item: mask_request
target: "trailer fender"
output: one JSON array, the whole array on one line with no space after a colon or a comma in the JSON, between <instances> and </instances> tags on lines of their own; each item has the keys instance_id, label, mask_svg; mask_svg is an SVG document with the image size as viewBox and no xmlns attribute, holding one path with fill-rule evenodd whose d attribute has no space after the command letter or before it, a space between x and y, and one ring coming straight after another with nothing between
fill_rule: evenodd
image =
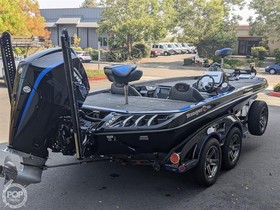
<instances>
[{"instance_id":1,"label":"trailer fender","mask_svg":"<svg viewBox=\"0 0 280 210\"><path fill-rule=\"evenodd\" d=\"M200 141L200 145L199 143L195 152L194 150L195 154L194 152L194 158L199 160L199 159L201 155L202 150L207 142L210 140L208 139L214 138L218 140L221 145L222 141L222 137L218 132L214 132L209 134L208 134L205 139L201 139Z\"/></svg>"},{"instance_id":2,"label":"trailer fender","mask_svg":"<svg viewBox=\"0 0 280 210\"><path fill-rule=\"evenodd\" d=\"M210 138L216 138L220 143L222 139L220 134L217 132L213 132L209 134L207 134L207 129L202 129L199 133L192 138L186 143L181 151L180 155L181 159L185 159L189 152L192 152L192 159L198 159L199 157L200 152L203 147ZM193 152L192 150L193 148Z\"/></svg>"}]
</instances>

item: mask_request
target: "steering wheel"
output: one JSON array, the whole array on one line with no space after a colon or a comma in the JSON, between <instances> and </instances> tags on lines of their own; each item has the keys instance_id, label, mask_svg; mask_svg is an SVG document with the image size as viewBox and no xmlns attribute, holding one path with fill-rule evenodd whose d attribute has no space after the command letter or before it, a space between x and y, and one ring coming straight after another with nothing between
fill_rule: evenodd
<instances>
[{"instance_id":1,"label":"steering wheel","mask_svg":"<svg viewBox=\"0 0 280 210\"><path fill-rule=\"evenodd\" d=\"M213 77L209 75L205 75L201 77L200 77L197 82L196 85L198 91L202 92L206 92L211 93L214 89L215 81Z\"/></svg>"}]
</instances>

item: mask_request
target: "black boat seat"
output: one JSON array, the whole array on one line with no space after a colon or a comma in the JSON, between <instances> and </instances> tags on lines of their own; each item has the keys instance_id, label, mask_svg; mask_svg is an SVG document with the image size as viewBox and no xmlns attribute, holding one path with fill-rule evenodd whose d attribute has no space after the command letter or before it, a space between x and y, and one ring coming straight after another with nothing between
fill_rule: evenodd
<instances>
[{"instance_id":1,"label":"black boat seat","mask_svg":"<svg viewBox=\"0 0 280 210\"><path fill-rule=\"evenodd\" d=\"M199 91L189 85L190 84L184 83L178 83L176 84L171 89L169 95L169 99L173 100L177 100L189 102L199 102L204 100L204 98L199 92Z\"/></svg>"},{"instance_id":2,"label":"black boat seat","mask_svg":"<svg viewBox=\"0 0 280 210\"><path fill-rule=\"evenodd\" d=\"M110 66L104 67L104 71L109 81L114 82L116 82L120 84L124 84L126 85L130 82L139 80L142 76L143 72L140 70L136 70L137 66L135 65L112 65L114 66Z\"/></svg>"},{"instance_id":3,"label":"black boat seat","mask_svg":"<svg viewBox=\"0 0 280 210\"><path fill-rule=\"evenodd\" d=\"M111 93L114 94L124 95L125 94L124 89L124 87L125 85L114 82L111 85ZM133 87L129 85L128 88L128 95L133 96L141 96L141 94Z\"/></svg>"}]
</instances>

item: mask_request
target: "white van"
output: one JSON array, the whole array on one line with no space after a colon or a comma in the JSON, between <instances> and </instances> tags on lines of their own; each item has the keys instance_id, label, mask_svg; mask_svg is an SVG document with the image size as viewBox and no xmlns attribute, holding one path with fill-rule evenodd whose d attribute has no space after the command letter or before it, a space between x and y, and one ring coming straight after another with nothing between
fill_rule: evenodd
<instances>
[{"instance_id":1,"label":"white van","mask_svg":"<svg viewBox=\"0 0 280 210\"><path fill-rule=\"evenodd\" d=\"M196 52L196 48L193 44L187 43L182 43L182 46L186 48L187 49L187 53L195 54Z\"/></svg>"},{"instance_id":2,"label":"white van","mask_svg":"<svg viewBox=\"0 0 280 210\"><path fill-rule=\"evenodd\" d=\"M183 53L180 47L175 43L167 43L170 44L175 53L175 54L179 54Z\"/></svg>"},{"instance_id":3,"label":"white van","mask_svg":"<svg viewBox=\"0 0 280 210\"><path fill-rule=\"evenodd\" d=\"M160 43L156 44L153 44L152 47L152 51L153 49L155 50L159 50L161 54L161 55L165 55L165 56L174 54L174 50L173 52L172 48L168 48L168 46L164 43Z\"/></svg>"}]
</instances>

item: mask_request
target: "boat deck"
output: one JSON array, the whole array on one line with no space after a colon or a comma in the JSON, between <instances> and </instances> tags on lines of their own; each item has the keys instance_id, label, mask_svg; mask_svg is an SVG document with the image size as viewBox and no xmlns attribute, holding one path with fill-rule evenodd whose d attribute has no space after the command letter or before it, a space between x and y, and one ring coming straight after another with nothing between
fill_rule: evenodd
<instances>
[{"instance_id":1,"label":"boat deck","mask_svg":"<svg viewBox=\"0 0 280 210\"><path fill-rule=\"evenodd\" d=\"M164 112L173 111L182 111L187 109L191 106L197 104L193 102L187 102L183 101L166 99L146 97L134 96L129 96L129 104L125 104L125 99L124 95L112 94L108 92L101 92L99 93L94 93L89 95L83 105L84 108L92 110L103 110L125 112L141 112L166 111ZM191 79L180 78L174 79L160 81L152 81L144 83L141 83L141 85L150 85L170 87L174 86L177 82L185 82L191 85L195 83L197 80L193 78ZM233 92L237 91L245 87L252 87L259 84L263 82L263 78L257 78L253 79L241 79L237 81L230 81L229 84L236 88ZM211 97L215 95L204 92L200 94L206 99Z\"/></svg>"},{"instance_id":2,"label":"boat deck","mask_svg":"<svg viewBox=\"0 0 280 210\"><path fill-rule=\"evenodd\" d=\"M125 99L124 95L120 95L108 93L98 93L100 94L92 95L88 96L83 106L86 108L99 108L103 110L109 109L114 110L138 111L158 111L177 110L184 109L184 108L194 104L194 103L187 102L167 99L154 98L146 97L133 96L129 96L129 101L128 99L129 104L125 104Z\"/></svg>"}]
</instances>

